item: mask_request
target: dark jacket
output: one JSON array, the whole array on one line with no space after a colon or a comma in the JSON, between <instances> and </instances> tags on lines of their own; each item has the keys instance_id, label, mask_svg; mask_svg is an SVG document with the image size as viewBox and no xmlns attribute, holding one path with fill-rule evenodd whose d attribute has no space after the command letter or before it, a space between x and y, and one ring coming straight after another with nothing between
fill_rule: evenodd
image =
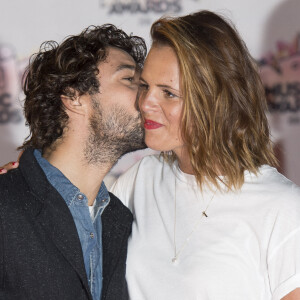
<instances>
[{"instance_id":1,"label":"dark jacket","mask_svg":"<svg viewBox=\"0 0 300 300\"><path fill-rule=\"evenodd\" d=\"M72 216L65 202L58 192L49 183L45 175L34 157L32 149L28 149L22 155L19 168L0 176L0 299L11 300L73 300L92 299L88 285L80 242ZM110 202L102 214L103 231L102 235L103 243L103 287L101 300L122 300L128 299L127 287L125 277L127 246L127 240L131 232L132 216L129 210L114 195L110 193Z\"/></svg>"}]
</instances>

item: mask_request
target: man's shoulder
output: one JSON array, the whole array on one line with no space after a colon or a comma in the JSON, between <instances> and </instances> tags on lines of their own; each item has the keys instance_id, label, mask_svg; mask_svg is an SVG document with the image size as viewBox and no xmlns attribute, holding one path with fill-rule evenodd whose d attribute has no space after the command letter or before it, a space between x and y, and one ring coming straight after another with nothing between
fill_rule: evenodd
<instances>
[{"instance_id":1,"label":"man's shoulder","mask_svg":"<svg viewBox=\"0 0 300 300\"><path fill-rule=\"evenodd\" d=\"M15 169L7 172L7 173L0 176L0 201L2 197L2 196L7 193L12 194L19 192L20 192L23 187L24 187L25 181L19 169Z\"/></svg>"},{"instance_id":2,"label":"man's shoulder","mask_svg":"<svg viewBox=\"0 0 300 300\"><path fill-rule=\"evenodd\" d=\"M18 169L14 169L10 170L6 173L1 175L0 178L0 186L7 184L11 182L17 178L20 174L20 170Z\"/></svg>"},{"instance_id":3,"label":"man's shoulder","mask_svg":"<svg viewBox=\"0 0 300 300\"><path fill-rule=\"evenodd\" d=\"M29 149L23 153L21 158L19 168L11 170L4 174L0 176L0 207L2 211L15 210L17 213L17 208L24 208L29 202L32 203L36 197L33 190L41 190L45 185L45 179L42 175L42 171L38 169L37 163L33 156L33 150Z\"/></svg>"},{"instance_id":4,"label":"man's shoulder","mask_svg":"<svg viewBox=\"0 0 300 300\"><path fill-rule=\"evenodd\" d=\"M10 171L5 174L0 176L0 210L1 218L6 217L4 218L9 218L9 216L13 217L13 215L18 213L19 209L21 209L24 205L28 196L28 187L19 169L15 169Z\"/></svg>"}]
</instances>

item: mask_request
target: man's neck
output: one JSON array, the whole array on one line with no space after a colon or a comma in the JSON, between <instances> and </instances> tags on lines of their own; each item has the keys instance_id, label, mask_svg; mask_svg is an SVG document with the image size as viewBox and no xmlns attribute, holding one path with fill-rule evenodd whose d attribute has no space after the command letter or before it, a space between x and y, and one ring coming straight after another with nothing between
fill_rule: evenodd
<instances>
[{"instance_id":1,"label":"man's neck","mask_svg":"<svg viewBox=\"0 0 300 300\"><path fill-rule=\"evenodd\" d=\"M113 163L111 163L92 165L88 164L85 159L83 154L83 150L79 147L75 147L70 144L66 143L61 143L52 151L46 151L43 153L43 157L48 160L51 164L61 171L81 192L85 194L88 199L88 204L92 205L99 191L102 181L113 165Z\"/></svg>"}]
</instances>

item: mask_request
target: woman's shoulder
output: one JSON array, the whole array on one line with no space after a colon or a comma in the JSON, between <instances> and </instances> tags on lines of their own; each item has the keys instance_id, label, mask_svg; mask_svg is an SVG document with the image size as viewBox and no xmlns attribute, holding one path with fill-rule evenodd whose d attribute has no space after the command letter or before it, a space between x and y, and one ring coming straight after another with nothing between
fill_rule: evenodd
<instances>
[{"instance_id":1,"label":"woman's shoulder","mask_svg":"<svg viewBox=\"0 0 300 300\"><path fill-rule=\"evenodd\" d=\"M245 183L251 184L255 184L260 186L263 188L267 189L271 192L273 191L277 193L278 191L287 192L299 192L299 186L279 172L276 168L268 165L263 165L258 169L257 174L254 174L249 172L245 172Z\"/></svg>"},{"instance_id":2,"label":"woman's shoulder","mask_svg":"<svg viewBox=\"0 0 300 300\"><path fill-rule=\"evenodd\" d=\"M138 173L144 172L145 171L149 173L150 172L158 168L163 166L164 162L163 158L158 154L151 154L153 155L148 155L143 157L142 159L137 162L118 178L123 180L129 176L133 176Z\"/></svg>"},{"instance_id":3,"label":"woman's shoulder","mask_svg":"<svg viewBox=\"0 0 300 300\"><path fill-rule=\"evenodd\" d=\"M151 154L153 155L148 155L143 157L140 161L140 164L142 168L145 168L149 166L157 166L155 167L162 166L164 164L164 160L162 156L159 154Z\"/></svg>"},{"instance_id":4,"label":"woman's shoulder","mask_svg":"<svg viewBox=\"0 0 300 300\"><path fill-rule=\"evenodd\" d=\"M155 172L160 169L164 168L165 164L168 164L160 154L151 154L153 155L148 155L143 157L141 160L136 163L123 174L126 176L126 174L135 172L136 173L140 173L147 172L147 174L154 172Z\"/></svg>"},{"instance_id":5,"label":"woman's shoulder","mask_svg":"<svg viewBox=\"0 0 300 300\"><path fill-rule=\"evenodd\" d=\"M263 165L265 166L260 167L257 176L252 175L245 180L248 184L248 189L256 192L257 197L264 198L266 202L282 211L288 212L294 214L296 214L300 222L300 187L292 181L279 172L278 172L276 168L267 165Z\"/></svg>"},{"instance_id":6,"label":"woman's shoulder","mask_svg":"<svg viewBox=\"0 0 300 300\"><path fill-rule=\"evenodd\" d=\"M138 177L143 178L147 178L148 182L149 180L154 177L154 172L157 172L163 164L163 158L156 154L152 154L154 155L149 155L144 157L139 161L132 166L118 178L112 186L110 191L118 197L124 202L132 197L136 182Z\"/></svg>"}]
</instances>

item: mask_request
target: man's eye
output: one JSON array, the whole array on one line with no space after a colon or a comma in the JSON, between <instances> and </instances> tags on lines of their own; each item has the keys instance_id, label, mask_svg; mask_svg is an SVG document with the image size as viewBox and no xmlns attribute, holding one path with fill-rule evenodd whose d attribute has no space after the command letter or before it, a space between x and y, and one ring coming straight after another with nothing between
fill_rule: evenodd
<instances>
[{"instance_id":1,"label":"man's eye","mask_svg":"<svg viewBox=\"0 0 300 300\"><path fill-rule=\"evenodd\" d=\"M130 82L133 82L134 81L134 77L126 77L122 79L126 80Z\"/></svg>"}]
</instances>

